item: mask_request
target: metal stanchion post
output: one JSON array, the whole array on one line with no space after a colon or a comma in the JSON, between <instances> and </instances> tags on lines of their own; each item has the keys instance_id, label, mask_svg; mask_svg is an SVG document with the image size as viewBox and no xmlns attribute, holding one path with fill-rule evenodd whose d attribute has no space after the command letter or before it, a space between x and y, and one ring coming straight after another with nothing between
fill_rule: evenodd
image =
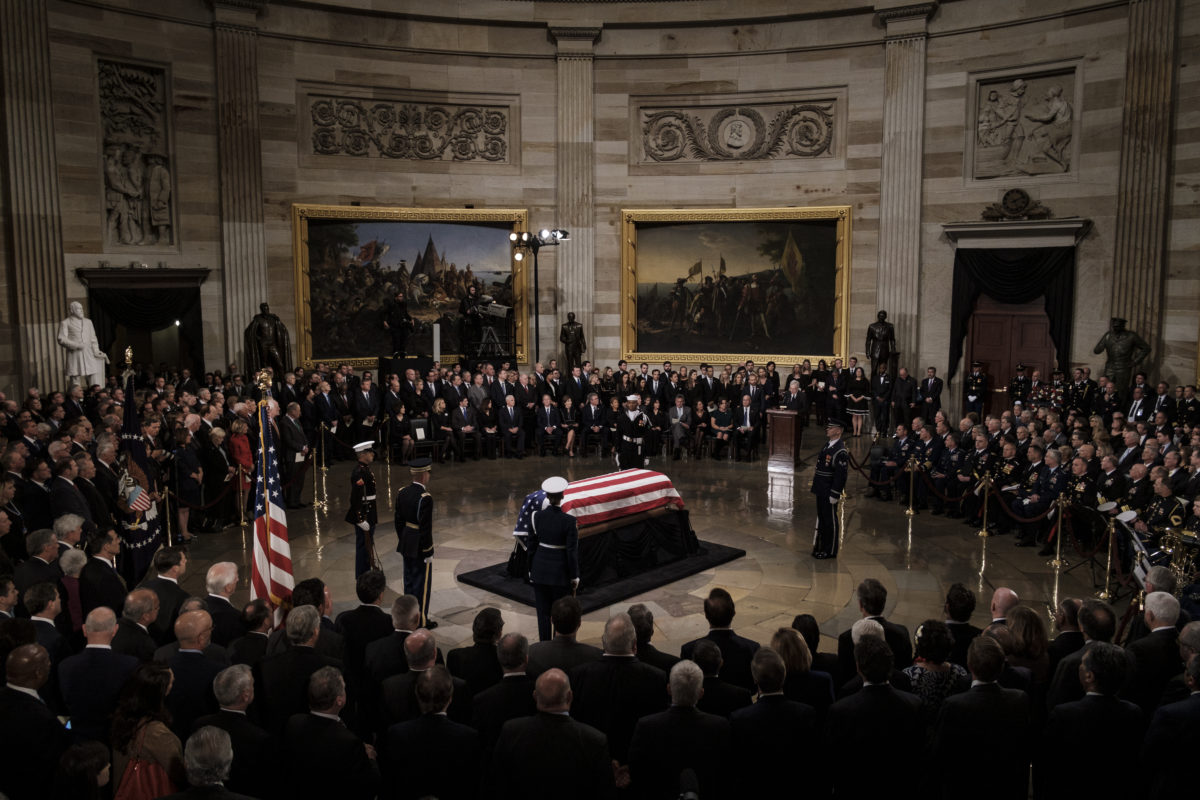
<instances>
[{"instance_id":1,"label":"metal stanchion post","mask_svg":"<svg viewBox=\"0 0 1200 800\"><path fill-rule=\"evenodd\" d=\"M1104 587L1102 591L1098 594L1098 599L1106 602L1110 602L1113 596L1110 590L1111 586L1112 561L1113 545L1113 538L1115 531L1115 519L1110 517L1107 528L1107 552Z\"/></svg>"},{"instance_id":2,"label":"metal stanchion post","mask_svg":"<svg viewBox=\"0 0 1200 800\"><path fill-rule=\"evenodd\" d=\"M169 487L164 487L163 494L164 518L164 524L166 528L166 539L168 547L174 545L172 533L171 516L172 518L170 499L170 491Z\"/></svg>"},{"instance_id":3,"label":"metal stanchion post","mask_svg":"<svg viewBox=\"0 0 1200 800\"><path fill-rule=\"evenodd\" d=\"M321 422L319 426L321 446L321 463L320 467L322 474L327 473L328 469L327 464L327 447L326 432L327 428L324 422Z\"/></svg>"},{"instance_id":4,"label":"metal stanchion post","mask_svg":"<svg viewBox=\"0 0 1200 800\"><path fill-rule=\"evenodd\" d=\"M911 517L917 513L914 508L915 486L916 465L917 465L915 456L910 456L907 463L907 467L909 474L909 491L908 506L905 512L906 516Z\"/></svg>"},{"instance_id":5,"label":"metal stanchion post","mask_svg":"<svg viewBox=\"0 0 1200 800\"><path fill-rule=\"evenodd\" d=\"M242 529L246 527L245 509L246 501L244 485L244 468L239 464L237 471L237 494L239 510L239 525Z\"/></svg>"},{"instance_id":6,"label":"metal stanchion post","mask_svg":"<svg viewBox=\"0 0 1200 800\"><path fill-rule=\"evenodd\" d=\"M1069 504L1069 500L1063 493L1056 499L1056 503L1058 510L1058 530L1056 534L1056 540L1055 557L1046 563L1054 569L1056 574L1056 580L1059 573L1064 567L1069 566L1069 562L1062 557L1062 542L1065 535L1065 514L1066 508Z\"/></svg>"},{"instance_id":7,"label":"metal stanchion post","mask_svg":"<svg viewBox=\"0 0 1200 800\"><path fill-rule=\"evenodd\" d=\"M986 538L991 535L988 529L988 510L989 506L988 499L988 493L992 484L990 476L984 476L981 481L983 490L982 528L976 533L980 538Z\"/></svg>"}]
</instances>

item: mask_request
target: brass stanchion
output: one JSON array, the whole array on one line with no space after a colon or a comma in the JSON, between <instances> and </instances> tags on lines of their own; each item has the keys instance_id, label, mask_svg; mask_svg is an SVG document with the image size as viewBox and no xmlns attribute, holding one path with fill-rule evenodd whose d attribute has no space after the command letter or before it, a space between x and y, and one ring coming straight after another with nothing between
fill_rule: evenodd
<instances>
[{"instance_id":1,"label":"brass stanchion","mask_svg":"<svg viewBox=\"0 0 1200 800\"><path fill-rule=\"evenodd\" d=\"M1055 557L1046 563L1056 571L1056 581L1058 574L1062 568L1069 566L1069 562L1062 557L1062 543L1065 533L1065 511L1070 501L1063 493L1056 499L1056 503L1058 510L1058 529L1056 535L1056 540Z\"/></svg>"},{"instance_id":2,"label":"brass stanchion","mask_svg":"<svg viewBox=\"0 0 1200 800\"><path fill-rule=\"evenodd\" d=\"M327 464L327 446L326 435L327 427L325 423L321 422L319 426L321 441L321 460L320 469L322 473L327 473L328 469Z\"/></svg>"},{"instance_id":3,"label":"brass stanchion","mask_svg":"<svg viewBox=\"0 0 1200 800\"><path fill-rule=\"evenodd\" d=\"M321 469L316 468L315 459L314 457L313 480L313 505L314 509L327 510L327 499L323 499L319 490L319 481L323 480L323 473Z\"/></svg>"},{"instance_id":4,"label":"brass stanchion","mask_svg":"<svg viewBox=\"0 0 1200 800\"><path fill-rule=\"evenodd\" d=\"M239 510L239 526L244 529L247 524L245 516L245 510L246 500L244 484L244 468L239 463L236 476L237 482L237 494Z\"/></svg>"},{"instance_id":5,"label":"brass stanchion","mask_svg":"<svg viewBox=\"0 0 1200 800\"><path fill-rule=\"evenodd\" d=\"M1110 602L1113 596L1110 590L1111 586L1113 539L1115 531L1115 518L1110 517L1107 528L1107 554L1104 586L1103 590L1097 595L1098 599L1106 602Z\"/></svg>"},{"instance_id":6,"label":"brass stanchion","mask_svg":"<svg viewBox=\"0 0 1200 800\"><path fill-rule=\"evenodd\" d=\"M992 484L990 475L985 475L981 480L982 490L983 488L982 498L983 502L982 517L982 526L976 535L982 538L986 538L991 535L988 529L988 510L989 506L988 499L988 493Z\"/></svg>"},{"instance_id":7,"label":"brass stanchion","mask_svg":"<svg viewBox=\"0 0 1200 800\"><path fill-rule=\"evenodd\" d=\"M915 486L915 479L917 464L915 456L910 456L906 465L909 473L909 489L908 506L905 512L906 516L911 517L917 513L914 508Z\"/></svg>"},{"instance_id":8,"label":"brass stanchion","mask_svg":"<svg viewBox=\"0 0 1200 800\"><path fill-rule=\"evenodd\" d=\"M168 546L173 546L174 542L172 534L170 492L169 486L163 488L164 522L166 529L166 540Z\"/></svg>"}]
</instances>

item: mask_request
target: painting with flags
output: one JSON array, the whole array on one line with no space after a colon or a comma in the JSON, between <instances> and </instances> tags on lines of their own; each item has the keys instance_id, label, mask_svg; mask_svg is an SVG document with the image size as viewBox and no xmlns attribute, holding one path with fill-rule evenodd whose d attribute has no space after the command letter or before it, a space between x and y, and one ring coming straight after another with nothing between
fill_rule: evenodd
<instances>
[{"instance_id":1,"label":"painting with flags","mask_svg":"<svg viewBox=\"0 0 1200 800\"><path fill-rule=\"evenodd\" d=\"M270 417L270 384L266 378L260 378L260 387L264 390L258 403L257 426L258 441L253 494L253 553L250 595L251 599L264 598L277 610L281 602L290 595L294 586L287 522L273 429Z\"/></svg>"},{"instance_id":2,"label":"painting with flags","mask_svg":"<svg viewBox=\"0 0 1200 800\"><path fill-rule=\"evenodd\" d=\"M136 585L146 573L156 552L163 542L162 517L159 512L160 473L158 464L151 456L144 434L155 435L160 421L149 421L144 425L138 417L135 402L125 403L120 447L121 457L119 493L117 503L120 510L119 519L122 547L119 568L128 585ZM134 373L130 366L132 362L132 351L126 349L125 394L127 398L134 398Z\"/></svg>"}]
</instances>

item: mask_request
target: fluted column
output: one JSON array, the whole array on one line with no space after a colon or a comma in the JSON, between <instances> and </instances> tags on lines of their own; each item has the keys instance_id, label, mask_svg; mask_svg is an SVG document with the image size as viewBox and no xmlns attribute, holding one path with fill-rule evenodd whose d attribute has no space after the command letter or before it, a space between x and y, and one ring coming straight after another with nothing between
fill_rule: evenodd
<instances>
[{"instance_id":1,"label":"fluted column","mask_svg":"<svg viewBox=\"0 0 1200 800\"><path fill-rule=\"evenodd\" d=\"M885 59L885 89L881 162L881 183L877 278L878 307L887 311L891 322L895 325L897 346L902 354L901 363L914 370L916 366L919 321L921 214L927 21L937 8L937 2L912 5L876 4L877 16L886 28Z\"/></svg>"},{"instance_id":2,"label":"fluted column","mask_svg":"<svg viewBox=\"0 0 1200 800\"><path fill-rule=\"evenodd\" d=\"M584 329L589 349L584 358L590 358L594 350L593 306L594 300L594 107L593 50L602 30L597 27L555 28L550 31L557 44L556 225L569 231L571 239L555 250L557 273L557 306L562 320L546 319L544 342L556 343L558 326L572 310ZM546 349L557 353L557 344Z\"/></svg>"},{"instance_id":3,"label":"fluted column","mask_svg":"<svg viewBox=\"0 0 1200 800\"><path fill-rule=\"evenodd\" d=\"M46 4L41 0L6 0L0 3L0 50L4 112L5 156L12 221L12 271L15 294L15 328L20 339L15 350L20 353L22 386L39 385L44 391L64 386L65 357L57 342L58 321L68 313L54 135Z\"/></svg>"},{"instance_id":4,"label":"fluted column","mask_svg":"<svg viewBox=\"0 0 1200 800\"><path fill-rule=\"evenodd\" d=\"M244 328L258 311L258 304L267 300L267 268L263 218L263 194L257 83L257 17L267 0L213 0L215 57L218 119L218 143L224 313L224 338L227 361L236 361L244 367L242 345Z\"/></svg>"},{"instance_id":5,"label":"fluted column","mask_svg":"<svg viewBox=\"0 0 1200 800\"><path fill-rule=\"evenodd\" d=\"M1132 0L1129 5L1129 28L1119 174L1112 289L1112 315L1127 318L1128 328L1141 334L1152 346L1152 360L1159 363L1162 355L1162 299L1170 192L1171 139L1176 61L1177 0Z\"/></svg>"}]
</instances>

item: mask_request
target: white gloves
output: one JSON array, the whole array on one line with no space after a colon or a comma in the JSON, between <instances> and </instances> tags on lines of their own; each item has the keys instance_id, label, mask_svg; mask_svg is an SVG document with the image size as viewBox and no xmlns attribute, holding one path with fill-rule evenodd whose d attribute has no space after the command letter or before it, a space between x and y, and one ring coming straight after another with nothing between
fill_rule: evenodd
<instances>
[{"instance_id":1,"label":"white gloves","mask_svg":"<svg viewBox=\"0 0 1200 800\"><path fill-rule=\"evenodd\" d=\"M424 563L429 564L431 564L433 560L433 556L429 556L424 559Z\"/></svg>"},{"instance_id":2,"label":"white gloves","mask_svg":"<svg viewBox=\"0 0 1200 800\"><path fill-rule=\"evenodd\" d=\"M365 520L356 524L356 527L364 531L368 531L370 526Z\"/></svg>"},{"instance_id":3,"label":"white gloves","mask_svg":"<svg viewBox=\"0 0 1200 800\"><path fill-rule=\"evenodd\" d=\"M840 495L836 494L831 494L830 497L831 502L835 504L840 501Z\"/></svg>"}]
</instances>

